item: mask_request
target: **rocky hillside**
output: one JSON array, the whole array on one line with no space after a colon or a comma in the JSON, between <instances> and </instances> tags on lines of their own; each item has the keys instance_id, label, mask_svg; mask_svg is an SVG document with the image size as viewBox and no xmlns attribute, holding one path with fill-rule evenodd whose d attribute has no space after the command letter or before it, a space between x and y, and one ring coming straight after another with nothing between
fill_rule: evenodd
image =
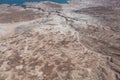
<instances>
[{"instance_id":1,"label":"rocky hillside","mask_svg":"<svg viewBox=\"0 0 120 80\"><path fill-rule=\"evenodd\" d=\"M118 8L106 6L85 6L78 5L72 2L72 4L59 4L51 2L44 2L40 3L25 3L26 9L17 6L1 5L0 12L0 80L120 80L120 13L120 9Z\"/></svg>"},{"instance_id":2,"label":"rocky hillside","mask_svg":"<svg viewBox=\"0 0 120 80\"><path fill-rule=\"evenodd\" d=\"M109 6L116 7L120 7L120 1L118 0L70 0L71 3L74 4L86 6L108 6L111 7Z\"/></svg>"}]
</instances>

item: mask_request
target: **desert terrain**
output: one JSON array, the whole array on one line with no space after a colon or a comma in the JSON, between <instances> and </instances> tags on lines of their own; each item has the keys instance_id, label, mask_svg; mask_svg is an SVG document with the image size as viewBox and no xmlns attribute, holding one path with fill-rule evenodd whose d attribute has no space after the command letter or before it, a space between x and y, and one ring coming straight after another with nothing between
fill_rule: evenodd
<instances>
[{"instance_id":1,"label":"desert terrain","mask_svg":"<svg viewBox=\"0 0 120 80\"><path fill-rule=\"evenodd\" d=\"M0 6L0 80L120 80L120 10L119 6L112 3L106 3L103 5L99 5L103 2L100 0L99 4L94 5L98 1L94 2L93 0L90 2L94 4L81 3L79 0L71 0L71 4L60 4L52 2L29 3L25 3L26 8L18 6L12 6L5 4ZM108 2L111 0L105 0ZM113 4L111 6L108 4Z\"/></svg>"}]
</instances>

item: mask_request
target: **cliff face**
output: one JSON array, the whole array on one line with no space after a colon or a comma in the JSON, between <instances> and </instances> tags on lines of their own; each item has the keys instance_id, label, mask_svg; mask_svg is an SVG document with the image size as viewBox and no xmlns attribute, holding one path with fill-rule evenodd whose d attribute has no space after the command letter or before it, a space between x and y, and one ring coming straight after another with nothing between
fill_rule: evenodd
<instances>
[{"instance_id":1,"label":"cliff face","mask_svg":"<svg viewBox=\"0 0 120 80\"><path fill-rule=\"evenodd\" d=\"M41 3L26 3L27 7L26 10L20 7L14 6L2 5L1 12L0 12L3 16L0 17L0 73L0 80L120 80L120 13L120 9L113 8L106 6L87 6L81 7L81 5L69 4L60 4L49 2L45 2ZM18 15L20 17L14 17ZM75 1L79 2L78 0Z\"/></svg>"}]
</instances>

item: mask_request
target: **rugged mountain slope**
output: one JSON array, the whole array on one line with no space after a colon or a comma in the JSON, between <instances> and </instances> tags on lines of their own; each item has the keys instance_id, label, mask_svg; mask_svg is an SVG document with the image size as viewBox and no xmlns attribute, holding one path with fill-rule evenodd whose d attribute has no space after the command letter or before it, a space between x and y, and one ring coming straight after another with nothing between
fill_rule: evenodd
<instances>
[{"instance_id":1,"label":"rugged mountain slope","mask_svg":"<svg viewBox=\"0 0 120 80\"><path fill-rule=\"evenodd\" d=\"M78 30L80 34L80 38L81 36L80 40L84 45L85 46L89 49L96 52L101 53L101 54L111 56L111 58L110 63L108 63L113 71L115 71L117 79L119 80L120 78L120 56L119 58L120 52L120 28L119 24L120 26L119 10L109 10L107 7L107 11L105 8L105 12L103 6L100 10L100 6L99 8L97 7L95 8L91 7L93 8L89 8L81 10L82 11L83 11L82 13L87 14L88 14L93 17L98 19L101 24L97 26L91 25L88 24L88 27L86 28L79 29L78 27ZM77 13L81 13L81 12L77 11Z\"/></svg>"},{"instance_id":2,"label":"rugged mountain slope","mask_svg":"<svg viewBox=\"0 0 120 80\"><path fill-rule=\"evenodd\" d=\"M0 80L120 80L120 16L119 12L120 12L119 8L113 8L104 6L80 7L79 5L69 4L59 4L46 2L44 3L26 3L27 7L26 9L20 8L20 12L27 12L23 15L27 15L28 10L34 14L30 16L39 16L41 17L36 17L29 20L29 16L24 16L26 20L22 19L22 20L19 19L21 16L16 19L18 20L12 23L5 22L0 24L0 35L1 33L0 40ZM2 10L4 13L4 15L8 15L9 11L10 11L12 15L12 11L15 6L12 8L8 7L6 11Z\"/></svg>"},{"instance_id":3,"label":"rugged mountain slope","mask_svg":"<svg viewBox=\"0 0 120 80\"><path fill-rule=\"evenodd\" d=\"M71 4L74 4L86 6L95 6L93 7L98 6L109 6L116 7L120 7L120 1L118 0L70 0Z\"/></svg>"}]
</instances>

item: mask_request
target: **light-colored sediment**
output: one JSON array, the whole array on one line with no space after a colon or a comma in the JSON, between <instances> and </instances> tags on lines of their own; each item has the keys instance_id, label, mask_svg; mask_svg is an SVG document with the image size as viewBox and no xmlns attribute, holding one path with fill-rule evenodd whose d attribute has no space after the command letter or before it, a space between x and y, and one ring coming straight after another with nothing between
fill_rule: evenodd
<instances>
[{"instance_id":1,"label":"light-colored sediment","mask_svg":"<svg viewBox=\"0 0 120 80\"><path fill-rule=\"evenodd\" d=\"M16 6L12 7L7 5L2 5L0 11L1 9L0 15L3 14L0 18L0 80L119 80L120 78L120 15L120 11L119 7L112 7L98 6L94 7L77 5L73 4L60 4L48 2L41 3L25 3L28 7L25 9ZM10 17L10 20L7 18Z\"/></svg>"}]
</instances>

